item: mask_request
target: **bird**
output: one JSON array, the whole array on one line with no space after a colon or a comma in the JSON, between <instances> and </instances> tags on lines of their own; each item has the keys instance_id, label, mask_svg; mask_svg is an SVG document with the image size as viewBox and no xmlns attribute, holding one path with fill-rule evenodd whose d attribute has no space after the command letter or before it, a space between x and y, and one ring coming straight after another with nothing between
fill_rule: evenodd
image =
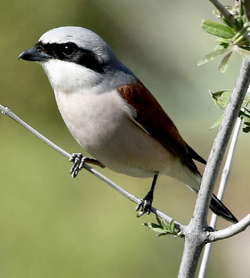
<instances>
[{"instance_id":1,"label":"bird","mask_svg":"<svg viewBox=\"0 0 250 278\"><path fill-rule=\"evenodd\" d=\"M156 99L132 71L125 66L116 56L110 46L98 35L92 31L85 28L74 26L64 26L52 29L43 34L35 45L20 54L19 59L38 62L43 68L54 91L57 106L67 127L80 146L95 159L85 157L81 154L72 154L71 161L74 163L70 171L74 178L85 163L91 162L129 176L143 178L154 178L150 190L137 206L138 216L150 213L154 196L154 191L158 175L166 175L176 179L186 185L197 194L200 187L202 176L193 160L206 164L205 160L192 149L183 139L174 123L170 118ZM239 222L225 205L215 195L214 194L211 200L210 209L219 216L233 223Z\"/></svg>"}]
</instances>

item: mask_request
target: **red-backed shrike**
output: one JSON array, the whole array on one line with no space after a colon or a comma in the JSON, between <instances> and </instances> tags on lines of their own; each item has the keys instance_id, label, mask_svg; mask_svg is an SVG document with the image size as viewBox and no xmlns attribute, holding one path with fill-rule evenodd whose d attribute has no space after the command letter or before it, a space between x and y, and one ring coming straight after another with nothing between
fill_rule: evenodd
<instances>
[{"instance_id":1,"label":"red-backed shrike","mask_svg":"<svg viewBox=\"0 0 250 278\"><path fill-rule=\"evenodd\" d=\"M39 62L45 70L55 94L56 101L60 112L70 132L81 146L102 164L116 172L135 177L154 177L151 190L138 207L143 211L139 213L150 212L153 195L153 190L158 176L163 174L173 177L186 185L197 194L201 181L201 176L193 160L206 163L182 138L175 125L154 97L133 73L119 61L109 46L97 35L91 31L80 27L59 27L51 30L43 34L35 46L23 52L19 57L25 60ZM210 207L212 211L235 224L237 220L229 210L213 195ZM79 158L76 154L72 158L76 163L71 170L75 176L79 169ZM83 158L82 163L87 159Z\"/></svg>"}]
</instances>

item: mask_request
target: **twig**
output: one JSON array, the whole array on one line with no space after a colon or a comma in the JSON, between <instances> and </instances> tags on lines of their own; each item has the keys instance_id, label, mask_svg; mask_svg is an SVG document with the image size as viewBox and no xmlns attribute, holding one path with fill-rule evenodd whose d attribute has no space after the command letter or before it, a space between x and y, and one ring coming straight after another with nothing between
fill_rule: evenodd
<instances>
[{"instance_id":1,"label":"twig","mask_svg":"<svg viewBox=\"0 0 250 278\"><path fill-rule=\"evenodd\" d=\"M218 10L223 16L226 19L235 27L236 27L235 19L234 17L227 8L218 1L216 0L209 0ZM245 0L245 2L243 6L249 21L250 12L249 8L250 8L249 0ZM248 35L247 35L244 37L248 40L246 41L250 41L250 36Z\"/></svg>"},{"instance_id":2,"label":"twig","mask_svg":"<svg viewBox=\"0 0 250 278\"><path fill-rule=\"evenodd\" d=\"M248 21L250 21L250 1L248 0L242 0L244 11L247 17Z\"/></svg>"},{"instance_id":3,"label":"twig","mask_svg":"<svg viewBox=\"0 0 250 278\"><path fill-rule=\"evenodd\" d=\"M205 243L203 235L203 228L206 227L206 221L208 209L211 199L214 186L225 150L229 140L234 124L239 113L239 111L250 83L250 62L244 59L242 63L236 83L223 117L218 133L214 141L203 176L202 182L200 188L193 215L189 225L188 225L186 234L183 254L178 277L182 278L186 277L193 278L195 274L200 255ZM216 0L208 0L214 4L223 15L228 20L235 26L235 20L228 10ZM241 227L239 222L235 226Z\"/></svg>"},{"instance_id":4,"label":"twig","mask_svg":"<svg viewBox=\"0 0 250 278\"><path fill-rule=\"evenodd\" d=\"M224 5L222 5L219 1L215 0L209 0L220 12L234 27L235 25L235 19L233 15L227 10L229 9L226 9Z\"/></svg>"},{"instance_id":5,"label":"twig","mask_svg":"<svg viewBox=\"0 0 250 278\"><path fill-rule=\"evenodd\" d=\"M211 199L214 186L225 150L229 140L237 117L241 106L250 83L250 62L244 59L233 91L226 109L220 126L208 159L208 162L205 169L201 185L191 221L187 228L184 249L178 278L188 277L190 278L194 277L197 265L202 249L205 245L204 234L203 230L206 225L207 214Z\"/></svg>"},{"instance_id":6,"label":"twig","mask_svg":"<svg viewBox=\"0 0 250 278\"><path fill-rule=\"evenodd\" d=\"M229 150L227 157L227 158L222 174L222 176L217 197L220 200L222 200L226 187L227 183L230 173L231 166L236 144L241 126L242 122L242 119L238 117L236 123ZM201 264L198 278L203 278L205 277L212 246L212 243L208 243L205 247L205 249L203 254L203 258ZM218 217L217 215L213 213L211 219L210 223L210 227L215 228Z\"/></svg>"},{"instance_id":7,"label":"twig","mask_svg":"<svg viewBox=\"0 0 250 278\"><path fill-rule=\"evenodd\" d=\"M68 159L70 159L71 155L59 147L51 141L34 129L25 122L22 120L7 107L5 107L0 104L0 109L4 115L5 115L9 117L14 120L29 131L36 136L41 140L58 152Z\"/></svg>"},{"instance_id":8,"label":"twig","mask_svg":"<svg viewBox=\"0 0 250 278\"><path fill-rule=\"evenodd\" d=\"M3 106L0 103L0 109L4 115L6 115L21 125L45 143L55 150L68 159L70 159L71 155L67 152L55 144L22 120L14 113L8 108ZM88 171L95 176L106 183L114 189L134 203L139 204L141 200L123 189L103 175L93 168L86 164L85 165L84 163L83 168ZM152 208L152 212L169 223L172 219L171 217L170 217L153 207ZM186 226L179 223L180 222L174 221L175 225L175 228L182 232L184 234L185 234Z\"/></svg>"},{"instance_id":9,"label":"twig","mask_svg":"<svg viewBox=\"0 0 250 278\"><path fill-rule=\"evenodd\" d=\"M248 214L248 215L239 221L238 223L234 224L227 228L209 233L208 238L207 238L209 242L212 242L225 239L233 236L245 230L250 224L250 214Z\"/></svg>"},{"instance_id":10,"label":"twig","mask_svg":"<svg viewBox=\"0 0 250 278\"><path fill-rule=\"evenodd\" d=\"M209 205L215 182L219 169L224 154L229 140L236 120L250 82L250 62L244 59L242 63L240 71L233 91L230 100L226 109L217 135L214 141L214 143L208 159L207 167L205 169L200 190L201 200L199 201L200 205L200 208L196 207L195 214L201 212L204 218L207 214L207 209Z\"/></svg>"}]
</instances>

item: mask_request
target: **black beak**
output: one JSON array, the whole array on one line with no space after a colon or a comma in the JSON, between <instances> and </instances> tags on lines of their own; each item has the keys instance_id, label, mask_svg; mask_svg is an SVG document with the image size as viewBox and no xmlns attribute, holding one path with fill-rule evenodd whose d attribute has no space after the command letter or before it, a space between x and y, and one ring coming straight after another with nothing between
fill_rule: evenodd
<instances>
[{"instance_id":1,"label":"black beak","mask_svg":"<svg viewBox=\"0 0 250 278\"><path fill-rule=\"evenodd\" d=\"M42 45L35 45L34 47L30 48L23 52L19 55L18 59L21 59L29 61L34 61L43 62L48 60L53 57L47 54L41 46Z\"/></svg>"}]
</instances>

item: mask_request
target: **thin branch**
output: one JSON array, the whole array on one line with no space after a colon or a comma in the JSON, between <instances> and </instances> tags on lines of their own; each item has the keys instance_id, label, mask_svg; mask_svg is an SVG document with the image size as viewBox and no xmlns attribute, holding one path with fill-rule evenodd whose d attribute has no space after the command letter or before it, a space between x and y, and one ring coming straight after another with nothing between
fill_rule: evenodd
<instances>
[{"instance_id":1,"label":"thin branch","mask_svg":"<svg viewBox=\"0 0 250 278\"><path fill-rule=\"evenodd\" d=\"M235 18L231 12L223 5L218 1L216 0L209 0L218 10L222 15L222 16L226 19L235 27L236 27ZM247 0L243 1L244 5L243 6L246 14L249 21L250 11L250 4L249 0ZM250 36L248 35L246 35L245 37L249 42L250 40Z\"/></svg>"},{"instance_id":2,"label":"thin branch","mask_svg":"<svg viewBox=\"0 0 250 278\"><path fill-rule=\"evenodd\" d=\"M227 228L209 233L208 237L208 241L211 242L212 242L225 239L233 236L243 231L249 226L250 226L250 214L247 215L247 216L242 219L237 223Z\"/></svg>"},{"instance_id":3,"label":"thin branch","mask_svg":"<svg viewBox=\"0 0 250 278\"><path fill-rule=\"evenodd\" d=\"M236 119L250 83L250 63L245 58L242 63L236 83L223 117L218 133L214 141L203 176L202 182L200 188L193 215L189 225L188 225L186 234L183 254L178 277L181 278L187 278L185 277L194 278L198 260L204 245L203 238L203 230L206 226L206 222L207 214L211 199L214 186L225 150L231 135ZM225 17L235 26L234 18L225 7L215 0L210 0ZM238 228L242 223L237 223Z\"/></svg>"},{"instance_id":4,"label":"thin branch","mask_svg":"<svg viewBox=\"0 0 250 278\"><path fill-rule=\"evenodd\" d=\"M231 166L234 153L235 150L238 137L242 122L242 119L238 117L236 123L229 150L228 153L226 162L224 167L217 197L220 200L222 200L226 187L227 183L230 173ZM207 243L209 244L206 244L199 272L199 274L198 278L203 278L205 277L209 259L211 251L212 245L212 243ZM209 227L215 228L218 217L217 215L213 213L211 219Z\"/></svg>"},{"instance_id":5,"label":"thin branch","mask_svg":"<svg viewBox=\"0 0 250 278\"><path fill-rule=\"evenodd\" d=\"M235 25L235 19L233 15L227 10L229 9L226 9L224 5L222 5L219 1L215 0L209 0L219 11L234 27Z\"/></svg>"},{"instance_id":6,"label":"thin branch","mask_svg":"<svg viewBox=\"0 0 250 278\"><path fill-rule=\"evenodd\" d=\"M0 103L0 109L4 115L8 116L9 117L14 120L33 134L45 143L55 150L68 159L72 158L70 154L55 144L22 120L14 113L8 108L3 106ZM106 177L93 168L86 164L85 165L84 163L83 168L98 178L106 183L118 192L134 203L139 204L141 200L120 187L112 181L110 180ZM171 217L170 217L153 207L152 208L152 212L169 223L172 219ZM177 229L184 234L185 234L186 226L179 223L180 222L174 221L175 227Z\"/></svg>"},{"instance_id":7,"label":"thin branch","mask_svg":"<svg viewBox=\"0 0 250 278\"><path fill-rule=\"evenodd\" d=\"M0 104L0 109L4 115L5 115L9 117L18 123L29 131L36 136L41 140L58 152L68 159L70 159L71 155L59 147L51 141L37 131L22 120L14 113L7 107L5 107Z\"/></svg>"},{"instance_id":8,"label":"thin branch","mask_svg":"<svg viewBox=\"0 0 250 278\"><path fill-rule=\"evenodd\" d=\"M218 199L222 200L226 187L230 174L231 170L232 162L236 146L238 138L242 123L242 119L239 117L238 117L236 122L234 131L228 153L227 157L223 170L220 184L219 189L217 196ZM215 227L216 223L217 222L211 222L211 227ZM214 214L216 217L217 219L217 215Z\"/></svg>"},{"instance_id":9,"label":"thin branch","mask_svg":"<svg viewBox=\"0 0 250 278\"><path fill-rule=\"evenodd\" d=\"M225 150L231 135L235 122L240 110L243 101L250 83L250 62L244 59L233 91L226 109L217 135L214 141L203 176L201 185L191 221L187 228L184 249L178 278L190 277L189 278L194 277L199 257L205 243L203 235L204 234L203 230L206 226L206 222L207 214L211 199L214 186Z\"/></svg>"},{"instance_id":10,"label":"thin branch","mask_svg":"<svg viewBox=\"0 0 250 278\"><path fill-rule=\"evenodd\" d=\"M197 205L194 214L194 219L198 213L204 220L207 215L207 213L211 198L215 182L221 163L224 154L229 140L236 120L240 110L243 101L250 83L250 62L244 59L242 63L240 71L233 91L230 100L226 109L217 135L214 141L214 143L208 159L208 162L204 172L200 189L200 199L198 194Z\"/></svg>"},{"instance_id":11,"label":"thin branch","mask_svg":"<svg viewBox=\"0 0 250 278\"><path fill-rule=\"evenodd\" d=\"M250 1L248 0L242 0L244 11L247 17L248 21L250 21Z\"/></svg>"}]
</instances>

